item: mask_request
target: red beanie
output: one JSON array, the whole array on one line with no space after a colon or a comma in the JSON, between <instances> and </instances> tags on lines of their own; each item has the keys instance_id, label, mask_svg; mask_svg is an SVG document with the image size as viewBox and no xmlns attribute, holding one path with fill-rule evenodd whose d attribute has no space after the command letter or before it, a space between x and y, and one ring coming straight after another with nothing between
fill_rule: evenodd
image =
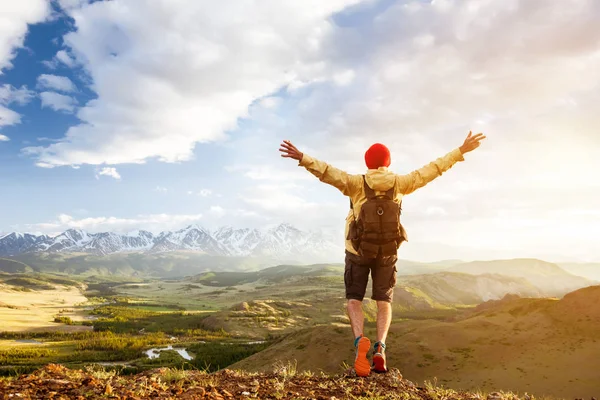
<instances>
[{"instance_id":1,"label":"red beanie","mask_svg":"<svg viewBox=\"0 0 600 400\"><path fill-rule=\"evenodd\" d=\"M375 143L366 151L365 156L365 160L366 164L369 169L376 169L380 167L389 167L391 161L391 157L389 149L384 145L379 143Z\"/></svg>"}]
</instances>

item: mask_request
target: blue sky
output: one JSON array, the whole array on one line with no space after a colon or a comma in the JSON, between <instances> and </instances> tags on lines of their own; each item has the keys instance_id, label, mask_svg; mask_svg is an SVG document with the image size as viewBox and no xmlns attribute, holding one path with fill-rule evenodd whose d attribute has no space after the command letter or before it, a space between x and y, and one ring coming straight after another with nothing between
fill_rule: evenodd
<instances>
[{"instance_id":1,"label":"blue sky","mask_svg":"<svg viewBox=\"0 0 600 400\"><path fill-rule=\"evenodd\" d=\"M412 239L403 256L413 259L535 257L557 260L600 260L595 250L600 214L596 201L600 188L595 174L600 166L593 150L600 148L600 34L596 27L600 7L596 2L569 0L558 6L542 0L430 1L366 0L230 2L113 0L89 2L85 0L32 0L0 5L0 15L11 15L0 34L0 194L0 233L17 230L53 234L72 227L96 231L148 229L156 232L196 223L212 229L222 225L261 227L287 221L305 230L321 228L341 233L348 202L337 190L325 186L276 152L281 139L291 139L304 151L352 173L364 173L363 151L374 142L383 142L392 150L392 170L404 174L458 147L470 129L488 134L487 142L439 180L405 199L405 223Z\"/></svg>"}]
</instances>

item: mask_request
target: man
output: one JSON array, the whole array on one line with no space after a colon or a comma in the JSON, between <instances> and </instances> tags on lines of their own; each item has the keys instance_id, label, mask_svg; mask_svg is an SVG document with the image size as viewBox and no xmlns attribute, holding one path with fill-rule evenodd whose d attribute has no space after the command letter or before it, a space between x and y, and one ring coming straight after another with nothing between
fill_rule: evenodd
<instances>
[{"instance_id":1,"label":"man","mask_svg":"<svg viewBox=\"0 0 600 400\"><path fill-rule=\"evenodd\" d=\"M396 206L397 220L399 216L399 207L403 196L411 193L432 181L460 161L464 161L463 155L477 148L485 137L482 133L473 135L470 131L463 144L446 155L407 175L398 175L388 170L391 160L390 153L386 146L378 143L371 146L365 153L365 161L368 169L365 175L351 175L302 153L289 141L283 141L280 150L282 157L293 159L322 181L337 188L351 200L351 209L346 219L345 235L346 239L346 252L344 281L346 288L347 310L355 340L356 355L354 368L358 376L368 376L371 371L383 373L387 371L385 352L385 344L391 321L391 305L396 278L397 247L407 238L398 220L400 236L392 250L388 249L384 257L380 246L376 256L366 257L364 249L357 248L352 233L357 217L361 215L361 207L371 200L384 198L389 195L388 206L379 206L377 213L383 214L383 209L390 209L389 205ZM364 317L362 309L362 304L370 272L372 279L372 299L377 302L377 340L374 345L372 366L366 356L371 348L370 340L363 336Z\"/></svg>"}]
</instances>

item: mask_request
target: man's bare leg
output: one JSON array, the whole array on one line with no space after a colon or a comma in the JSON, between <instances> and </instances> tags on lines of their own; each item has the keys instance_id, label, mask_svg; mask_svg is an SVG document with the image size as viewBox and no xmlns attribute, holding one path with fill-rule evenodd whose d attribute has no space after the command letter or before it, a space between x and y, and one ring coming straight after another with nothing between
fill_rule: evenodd
<instances>
[{"instance_id":1,"label":"man's bare leg","mask_svg":"<svg viewBox=\"0 0 600 400\"><path fill-rule=\"evenodd\" d=\"M362 308L362 301L352 299L348 299L347 309L355 339L356 353L354 364L354 369L357 375L362 377L370 375L371 367L367 357L368 352L371 346L370 340L366 337L362 336L364 328L364 316Z\"/></svg>"},{"instance_id":2,"label":"man's bare leg","mask_svg":"<svg viewBox=\"0 0 600 400\"><path fill-rule=\"evenodd\" d=\"M387 372L386 357L384 353L385 349L385 343L391 322L392 311L390 302L382 301L377 301L378 312L377 315L377 341L374 348L373 363L373 370L376 372Z\"/></svg>"},{"instance_id":3,"label":"man's bare leg","mask_svg":"<svg viewBox=\"0 0 600 400\"><path fill-rule=\"evenodd\" d=\"M364 326L364 315L362 307L362 301L357 300L353 299L349 299L347 303L347 310L351 325L354 336L354 338L361 336L363 334Z\"/></svg>"},{"instance_id":4,"label":"man's bare leg","mask_svg":"<svg viewBox=\"0 0 600 400\"><path fill-rule=\"evenodd\" d=\"M378 312L377 315L377 341L385 344L387 336L390 326L392 318L392 308L390 302L382 301L377 301Z\"/></svg>"}]
</instances>

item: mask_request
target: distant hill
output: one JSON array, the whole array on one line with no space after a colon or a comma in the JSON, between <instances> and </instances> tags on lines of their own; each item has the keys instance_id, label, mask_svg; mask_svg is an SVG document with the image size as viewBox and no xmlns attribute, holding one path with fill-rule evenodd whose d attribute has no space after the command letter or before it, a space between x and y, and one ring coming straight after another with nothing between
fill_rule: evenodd
<instances>
[{"instance_id":1,"label":"distant hill","mask_svg":"<svg viewBox=\"0 0 600 400\"><path fill-rule=\"evenodd\" d=\"M57 286L67 286L76 287L81 289L85 289L85 284L79 281L62 276L57 276L49 274L31 273L8 273L0 272L0 284L7 285L9 289L30 290L51 290L56 289Z\"/></svg>"},{"instance_id":2,"label":"distant hill","mask_svg":"<svg viewBox=\"0 0 600 400\"><path fill-rule=\"evenodd\" d=\"M386 351L389 367L398 367L405 377L419 384L436 376L438 383L453 389L470 390L493 390L499 387L532 394L537 397L550 396L562 398L590 398L599 394L598 380L600 344L596 337L600 329L600 286L593 286L570 293L560 300L509 297L501 301L490 301L487 306L468 313L455 322L427 321L393 321L388 338ZM273 363L297 360L298 371L308 370L332 373L339 370L343 362L351 364L354 352L350 327L337 324L333 326L317 326L295 332L282 341L230 367L253 371L268 371ZM373 340L375 336L375 327L367 325L366 334Z\"/></svg>"},{"instance_id":3,"label":"distant hill","mask_svg":"<svg viewBox=\"0 0 600 400\"><path fill-rule=\"evenodd\" d=\"M16 273L28 273L33 272L33 269L28 265L19 261L10 259L0 258L0 272L9 273L13 274Z\"/></svg>"},{"instance_id":4,"label":"distant hill","mask_svg":"<svg viewBox=\"0 0 600 400\"><path fill-rule=\"evenodd\" d=\"M430 264L433 264L446 267L451 267L457 265L466 263L465 262L465 261L457 259L451 259L447 260L443 260L437 261Z\"/></svg>"},{"instance_id":5,"label":"distant hill","mask_svg":"<svg viewBox=\"0 0 600 400\"><path fill-rule=\"evenodd\" d=\"M586 278L595 281L600 282L600 263L559 263L558 265L563 269L572 274Z\"/></svg>"},{"instance_id":6,"label":"distant hill","mask_svg":"<svg viewBox=\"0 0 600 400\"><path fill-rule=\"evenodd\" d=\"M428 297L431 302L448 305L475 305L488 300L501 298L508 294L515 294L528 297L540 297L544 294L526 279L495 274L474 275L454 272L440 272L436 274L408 276L400 278L399 286L413 292L417 291Z\"/></svg>"},{"instance_id":7,"label":"distant hill","mask_svg":"<svg viewBox=\"0 0 600 400\"><path fill-rule=\"evenodd\" d=\"M103 255L68 253L28 253L14 256L6 262L20 262L30 266L27 272L35 271L45 273L56 273L85 276L116 276L146 278L164 278L168 279L188 277L211 272L220 272L235 273L232 279L257 279L261 277L250 274L236 278L238 272L254 272L273 267L288 266L288 270L285 274L290 275L292 270L304 274L304 266L295 262L278 260L267 257L249 257L213 256L191 251L174 251L163 253L123 253ZM445 266L402 260L398 260L397 267L399 275L415 275L435 273L445 270ZM329 265L336 266L340 274L343 272L343 264L316 264L312 267ZM24 272L23 267L19 268L15 264L13 272ZM271 273L265 270L264 276Z\"/></svg>"},{"instance_id":8,"label":"distant hill","mask_svg":"<svg viewBox=\"0 0 600 400\"><path fill-rule=\"evenodd\" d=\"M511 277L524 278L548 295L553 296L561 296L568 292L592 285L594 284L587 279L569 273L555 264L535 259L512 259L510 260L478 261L461 264L448 269L448 271L464 273L476 275L489 274L498 274Z\"/></svg>"},{"instance_id":9,"label":"distant hill","mask_svg":"<svg viewBox=\"0 0 600 400\"><path fill-rule=\"evenodd\" d=\"M214 256L193 252L171 252L156 254L130 253L113 254L102 256L87 254L46 253L36 253L24 254L13 257L14 261L19 261L29 265L36 272L75 275L84 277L91 276L115 276L145 278L161 278L170 279L196 275L206 271L251 271L275 265L276 261L268 258L252 257L234 257Z\"/></svg>"},{"instance_id":10,"label":"distant hill","mask_svg":"<svg viewBox=\"0 0 600 400\"><path fill-rule=\"evenodd\" d=\"M255 272L242 273L228 272L209 272L189 279L191 285L213 286L220 289L206 294L244 291L238 303L227 309L221 310L204 320L205 325L211 329L224 329L229 332L252 332L262 338L272 332L287 333L319 323L335 321L345 323L343 269L342 265L315 265L311 266L279 266ZM441 320L453 315L468 306L474 306L490 299L500 299L509 294L540 297L540 291L523 278L515 278L498 275L475 275L443 272L435 274L401 276L394 291L393 308L395 315L419 319L435 318ZM375 302L366 302L364 307L367 320L375 320L376 308ZM366 294L367 300L371 294L370 286Z\"/></svg>"},{"instance_id":11,"label":"distant hill","mask_svg":"<svg viewBox=\"0 0 600 400\"><path fill-rule=\"evenodd\" d=\"M201 283L207 286L213 286L222 287L239 285L261 281L265 284L271 284L292 279L309 276L343 276L344 266L339 264L318 264L309 266L284 265L262 269L258 271L248 272L206 272L197 276L190 278L191 282Z\"/></svg>"},{"instance_id":12,"label":"distant hill","mask_svg":"<svg viewBox=\"0 0 600 400\"><path fill-rule=\"evenodd\" d=\"M405 260L399 259L396 265L398 271L398 275L415 275L430 274L439 272L444 270L450 266L442 263L424 263L415 261Z\"/></svg>"}]
</instances>

